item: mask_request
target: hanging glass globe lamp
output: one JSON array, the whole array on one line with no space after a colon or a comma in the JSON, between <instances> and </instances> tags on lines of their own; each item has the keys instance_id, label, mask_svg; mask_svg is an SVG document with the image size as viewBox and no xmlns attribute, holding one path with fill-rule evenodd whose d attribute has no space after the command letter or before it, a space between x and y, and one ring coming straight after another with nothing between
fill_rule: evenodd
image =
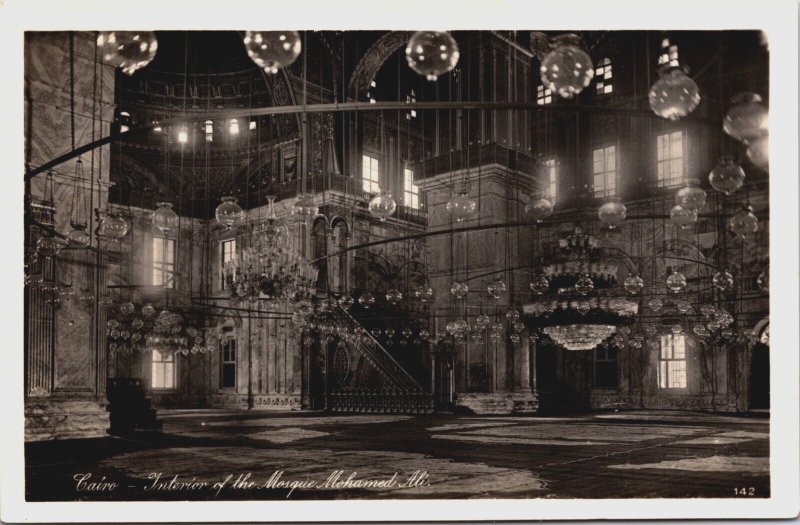
<instances>
[{"instance_id":1,"label":"hanging glass globe lamp","mask_svg":"<svg viewBox=\"0 0 800 525\"><path fill-rule=\"evenodd\" d=\"M627 210L626 206L617 199L613 199L600 206L598 210L598 217L609 229L613 229L619 226L625 219Z\"/></svg>"},{"instance_id":2,"label":"hanging glass globe lamp","mask_svg":"<svg viewBox=\"0 0 800 525\"><path fill-rule=\"evenodd\" d=\"M116 242L127 234L129 226L125 219L115 214L107 213L100 219L99 232L100 236Z\"/></svg>"},{"instance_id":3,"label":"hanging glass globe lamp","mask_svg":"<svg viewBox=\"0 0 800 525\"><path fill-rule=\"evenodd\" d=\"M291 65L298 57L302 49L302 42L300 34L296 31L246 31L243 41L248 55L253 61L257 65L270 75L276 74L280 68L285 68Z\"/></svg>"},{"instance_id":4,"label":"hanging glass globe lamp","mask_svg":"<svg viewBox=\"0 0 800 525\"><path fill-rule=\"evenodd\" d=\"M90 235L87 231L87 225L80 223L75 223L71 222L71 228L66 235L67 244L71 247L81 249L86 248L90 245L91 241Z\"/></svg>"},{"instance_id":5,"label":"hanging glass globe lamp","mask_svg":"<svg viewBox=\"0 0 800 525\"><path fill-rule=\"evenodd\" d=\"M676 66L668 66L659 70L659 78L651 87L648 95L650 108L657 116L669 120L677 120L689 114L698 106L700 99L699 89L695 81L688 76L683 68Z\"/></svg>"},{"instance_id":6,"label":"hanging glass globe lamp","mask_svg":"<svg viewBox=\"0 0 800 525\"><path fill-rule=\"evenodd\" d=\"M679 204L672 207L670 214L670 218L671 222L682 229L687 229L698 220L698 213L696 208L685 208Z\"/></svg>"},{"instance_id":7,"label":"hanging glass globe lamp","mask_svg":"<svg viewBox=\"0 0 800 525\"><path fill-rule=\"evenodd\" d=\"M462 299L468 295L469 289L468 285L464 282L459 281L455 281L452 285L450 290L452 295L457 299Z\"/></svg>"},{"instance_id":8,"label":"hanging glass globe lamp","mask_svg":"<svg viewBox=\"0 0 800 525\"><path fill-rule=\"evenodd\" d=\"M706 204L707 195L705 191L700 187L700 183L698 179L692 178L687 180L687 184L676 192L675 199L675 204L684 208L698 210L698 211Z\"/></svg>"},{"instance_id":9,"label":"hanging glass globe lamp","mask_svg":"<svg viewBox=\"0 0 800 525\"><path fill-rule=\"evenodd\" d=\"M433 289L429 286L425 285L421 285L414 289L414 297L419 300L423 303L428 303L433 302L435 295Z\"/></svg>"},{"instance_id":10,"label":"hanging glass globe lamp","mask_svg":"<svg viewBox=\"0 0 800 525\"><path fill-rule=\"evenodd\" d=\"M685 290L687 283L687 279L680 271L674 270L668 277L666 281L666 285L668 290L672 293L679 293Z\"/></svg>"},{"instance_id":11,"label":"hanging glass globe lamp","mask_svg":"<svg viewBox=\"0 0 800 525\"><path fill-rule=\"evenodd\" d=\"M549 281L547 277L542 273L536 273L529 284L531 291L538 295L546 293L549 289Z\"/></svg>"},{"instance_id":12,"label":"hanging glass globe lamp","mask_svg":"<svg viewBox=\"0 0 800 525\"><path fill-rule=\"evenodd\" d=\"M769 292L769 271L768 269L761 272L758 276L756 281L758 286L761 291L765 292Z\"/></svg>"},{"instance_id":13,"label":"hanging glass globe lamp","mask_svg":"<svg viewBox=\"0 0 800 525\"><path fill-rule=\"evenodd\" d=\"M120 312L127 316L133 313L135 309L135 305L131 302L126 302L120 305Z\"/></svg>"},{"instance_id":14,"label":"hanging glass globe lamp","mask_svg":"<svg viewBox=\"0 0 800 525\"><path fill-rule=\"evenodd\" d=\"M169 231L177 229L179 221L178 215L172 208L172 203L168 202L157 203L157 209L152 214L151 218L153 226L155 227L163 233L168 233Z\"/></svg>"},{"instance_id":15,"label":"hanging glass globe lamp","mask_svg":"<svg viewBox=\"0 0 800 525\"><path fill-rule=\"evenodd\" d=\"M65 245L65 242L60 238L53 235L46 235L39 238L36 243L35 248L38 255L46 258L50 258L58 255Z\"/></svg>"},{"instance_id":16,"label":"hanging glass globe lamp","mask_svg":"<svg viewBox=\"0 0 800 525\"><path fill-rule=\"evenodd\" d=\"M152 61L159 47L154 31L105 31L98 34L97 44L101 51L102 60L107 63L120 68L123 73L130 76L134 74L137 70L146 66Z\"/></svg>"},{"instance_id":17,"label":"hanging glass globe lamp","mask_svg":"<svg viewBox=\"0 0 800 525\"><path fill-rule=\"evenodd\" d=\"M487 292L490 298L497 300L507 291L506 283L500 278L495 278L487 287Z\"/></svg>"},{"instance_id":18,"label":"hanging glass globe lamp","mask_svg":"<svg viewBox=\"0 0 800 525\"><path fill-rule=\"evenodd\" d=\"M353 298L349 295L345 294L340 297L338 301L339 305L344 309L347 310L351 307L353 306L354 302Z\"/></svg>"},{"instance_id":19,"label":"hanging glass globe lamp","mask_svg":"<svg viewBox=\"0 0 800 525\"><path fill-rule=\"evenodd\" d=\"M143 306L141 312L142 310L142 316L145 318L149 318L155 315L155 309L152 305L148 303Z\"/></svg>"},{"instance_id":20,"label":"hanging glass globe lamp","mask_svg":"<svg viewBox=\"0 0 800 525\"><path fill-rule=\"evenodd\" d=\"M491 322L489 316L484 313L477 315L475 323L475 325L481 329L486 329L489 325Z\"/></svg>"},{"instance_id":21,"label":"hanging glass globe lamp","mask_svg":"<svg viewBox=\"0 0 800 525\"><path fill-rule=\"evenodd\" d=\"M768 134L751 140L746 150L746 156L754 165L767 171L769 167L769 139Z\"/></svg>"},{"instance_id":22,"label":"hanging glass globe lamp","mask_svg":"<svg viewBox=\"0 0 800 525\"><path fill-rule=\"evenodd\" d=\"M563 98L570 99L581 92L591 81L594 75L594 67L591 59L588 54L579 47L581 41L575 34L564 34L553 39L553 48L541 62L540 71L542 84Z\"/></svg>"},{"instance_id":23,"label":"hanging glass globe lamp","mask_svg":"<svg viewBox=\"0 0 800 525\"><path fill-rule=\"evenodd\" d=\"M370 200L368 208L371 215L383 222L394 213L397 207L397 204L395 200L388 191L382 190Z\"/></svg>"},{"instance_id":24,"label":"hanging glass globe lamp","mask_svg":"<svg viewBox=\"0 0 800 525\"><path fill-rule=\"evenodd\" d=\"M226 196L221 199L222 203L216 207L215 214L216 220L221 224L227 228L231 228L239 225L245 220L245 212L238 204L235 198L231 196Z\"/></svg>"},{"instance_id":25,"label":"hanging glass globe lamp","mask_svg":"<svg viewBox=\"0 0 800 525\"><path fill-rule=\"evenodd\" d=\"M367 292L362 293L358 300L359 303L363 308L368 309L375 305L376 301L375 297L372 293L367 291ZM387 331L388 333L388 328Z\"/></svg>"},{"instance_id":26,"label":"hanging glass globe lamp","mask_svg":"<svg viewBox=\"0 0 800 525\"><path fill-rule=\"evenodd\" d=\"M467 192L463 191L452 197L446 204L446 209L457 222L461 222L473 214L477 209L477 202L473 199L469 197Z\"/></svg>"},{"instance_id":27,"label":"hanging glass globe lamp","mask_svg":"<svg viewBox=\"0 0 800 525\"><path fill-rule=\"evenodd\" d=\"M716 191L729 195L742 187L745 179L745 173L741 166L729 157L722 157L716 167L714 167L709 174L709 181L711 185Z\"/></svg>"},{"instance_id":28,"label":"hanging glass globe lamp","mask_svg":"<svg viewBox=\"0 0 800 525\"><path fill-rule=\"evenodd\" d=\"M714 287L723 292L727 291L732 289L734 285L734 279L731 273L725 270L714 273L712 279L712 283Z\"/></svg>"},{"instance_id":29,"label":"hanging glass globe lamp","mask_svg":"<svg viewBox=\"0 0 800 525\"><path fill-rule=\"evenodd\" d=\"M737 235L744 239L751 236L757 232L759 228L759 223L757 217L754 215L752 207L748 205L744 207L732 217L730 219L728 223L730 230Z\"/></svg>"},{"instance_id":30,"label":"hanging glass globe lamp","mask_svg":"<svg viewBox=\"0 0 800 525\"><path fill-rule=\"evenodd\" d=\"M552 215L554 207L553 203L546 198L542 197L531 200L525 207L525 213L529 215L534 221L540 222Z\"/></svg>"},{"instance_id":31,"label":"hanging glass globe lamp","mask_svg":"<svg viewBox=\"0 0 800 525\"><path fill-rule=\"evenodd\" d=\"M392 305L396 305L400 303L403 299L403 295L401 291L395 288L392 288L387 291L385 296L388 303Z\"/></svg>"},{"instance_id":32,"label":"hanging glass globe lamp","mask_svg":"<svg viewBox=\"0 0 800 525\"><path fill-rule=\"evenodd\" d=\"M589 275L584 275L575 282L574 288L576 292L582 295L586 295L593 291L595 287L593 282Z\"/></svg>"},{"instance_id":33,"label":"hanging glass globe lamp","mask_svg":"<svg viewBox=\"0 0 800 525\"><path fill-rule=\"evenodd\" d=\"M405 49L406 60L410 68L430 81L436 81L439 76L454 69L459 59L459 50L455 40L447 31L418 31L412 35Z\"/></svg>"},{"instance_id":34,"label":"hanging glass globe lamp","mask_svg":"<svg viewBox=\"0 0 800 525\"><path fill-rule=\"evenodd\" d=\"M726 134L743 143L748 144L755 139L768 134L768 111L762 103L762 98L756 93L744 92L737 95L731 99L731 107L723 119L723 129Z\"/></svg>"},{"instance_id":35,"label":"hanging glass globe lamp","mask_svg":"<svg viewBox=\"0 0 800 525\"><path fill-rule=\"evenodd\" d=\"M644 282L642 278L637 274L630 274L625 278L623 285L627 292L631 295L636 295L640 293L644 286Z\"/></svg>"},{"instance_id":36,"label":"hanging glass globe lamp","mask_svg":"<svg viewBox=\"0 0 800 525\"><path fill-rule=\"evenodd\" d=\"M293 206L292 213L304 219L311 219L319 214L319 207L314 202L313 198L309 195L303 194L298 199Z\"/></svg>"},{"instance_id":37,"label":"hanging glass globe lamp","mask_svg":"<svg viewBox=\"0 0 800 525\"><path fill-rule=\"evenodd\" d=\"M676 301L675 305L677 310L682 313L686 313L690 311L692 307L690 302L684 299L679 299L681 300Z\"/></svg>"}]
</instances>

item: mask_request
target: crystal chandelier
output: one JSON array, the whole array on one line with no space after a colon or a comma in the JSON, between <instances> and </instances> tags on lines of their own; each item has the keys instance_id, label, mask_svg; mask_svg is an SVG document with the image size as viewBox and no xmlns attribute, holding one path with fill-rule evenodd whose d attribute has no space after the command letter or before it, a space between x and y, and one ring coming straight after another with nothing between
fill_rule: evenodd
<instances>
[{"instance_id":1,"label":"crystal chandelier","mask_svg":"<svg viewBox=\"0 0 800 525\"><path fill-rule=\"evenodd\" d=\"M118 314L108 320L106 333L109 352L113 354L131 354L135 351L142 352L157 350L163 352L172 352L183 355L213 352L217 344L218 330L213 328L200 328L185 325L190 321L186 321L183 315L164 309L156 317L154 306L147 304L142 307L139 315L135 314L136 306L132 303L128 302L120 305Z\"/></svg>"},{"instance_id":2,"label":"crystal chandelier","mask_svg":"<svg viewBox=\"0 0 800 525\"><path fill-rule=\"evenodd\" d=\"M596 324L573 324L575 325L555 326L548 326L543 329L544 333L565 349L573 351L590 350L596 347L616 332L616 327L612 325Z\"/></svg>"},{"instance_id":3,"label":"crystal chandelier","mask_svg":"<svg viewBox=\"0 0 800 525\"><path fill-rule=\"evenodd\" d=\"M253 229L253 245L241 248L223 267L226 288L234 298L241 300L257 300L263 296L270 300L284 300L295 302L312 297L315 291L318 269L309 263L290 243L287 228L278 218L274 208L274 197L270 195L267 221Z\"/></svg>"}]
</instances>

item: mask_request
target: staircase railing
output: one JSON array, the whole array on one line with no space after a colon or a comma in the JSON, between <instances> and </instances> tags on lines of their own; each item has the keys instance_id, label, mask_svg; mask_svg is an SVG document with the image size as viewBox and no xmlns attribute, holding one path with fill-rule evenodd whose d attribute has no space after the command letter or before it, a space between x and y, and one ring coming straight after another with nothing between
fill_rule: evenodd
<instances>
[{"instance_id":1,"label":"staircase railing","mask_svg":"<svg viewBox=\"0 0 800 525\"><path fill-rule=\"evenodd\" d=\"M423 386L401 365L394 358L364 327L355 317L343 308L337 307L335 311L337 316L351 330L361 329L369 339L369 343L359 343L358 348L372 365L388 380L395 386L410 392L424 392Z\"/></svg>"}]
</instances>

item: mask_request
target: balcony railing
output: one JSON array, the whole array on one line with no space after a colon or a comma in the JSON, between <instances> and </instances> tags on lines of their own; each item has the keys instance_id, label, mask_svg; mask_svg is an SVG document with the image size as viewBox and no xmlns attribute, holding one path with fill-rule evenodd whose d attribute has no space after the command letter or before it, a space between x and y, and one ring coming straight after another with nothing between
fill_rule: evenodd
<instances>
[{"instance_id":1,"label":"balcony railing","mask_svg":"<svg viewBox=\"0 0 800 525\"><path fill-rule=\"evenodd\" d=\"M537 160L526 154L496 143L490 143L481 145L474 145L464 149L458 150L416 163L413 167L415 174L419 174L420 178L427 178L457 170L474 169L480 166L495 164L514 170L521 171L532 175L536 173Z\"/></svg>"},{"instance_id":2,"label":"balcony railing","mask_svg":"<svg viewBox=\"0 0 800 525\"><path fill-rule=\"evenodd\" d=\"M306 192L317 193L324 191L334 191L361 199L356 205L366 210L371 195L364 191L360 180L355 178L339 174L317 174L308 177L305 183ZM250 202L255 202L259 195L264 201L266 194L276 195L276 201L296 197L300 187L297 179L272 186L269 190L263 191L258 195L254 195ZM421 225L427 225L427 213L423 210L412 208L407 206L399 205L392 218Z\"/></svg>"}]
</instances>

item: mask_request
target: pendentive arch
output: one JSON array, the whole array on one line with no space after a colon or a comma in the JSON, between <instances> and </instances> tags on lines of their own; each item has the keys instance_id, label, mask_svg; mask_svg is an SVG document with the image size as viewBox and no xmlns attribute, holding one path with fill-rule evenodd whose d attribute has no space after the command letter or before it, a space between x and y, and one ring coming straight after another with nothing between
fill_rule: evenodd
<instances>
[{"instance_id":1,"label":"pendentive arch","mask_svg":"<svg viewBox=\"0 0 800 525\"><path fill-rule=\"evenodd\" d=\"M404 31L390 31L382 36L373 44L366 51L357 65L350 79L348 90L348 98L351 100L359 100L365 98L369 85L386 60L401 47L406 44L408 37L408 33Z\"/></svg>"}]
</instances>

